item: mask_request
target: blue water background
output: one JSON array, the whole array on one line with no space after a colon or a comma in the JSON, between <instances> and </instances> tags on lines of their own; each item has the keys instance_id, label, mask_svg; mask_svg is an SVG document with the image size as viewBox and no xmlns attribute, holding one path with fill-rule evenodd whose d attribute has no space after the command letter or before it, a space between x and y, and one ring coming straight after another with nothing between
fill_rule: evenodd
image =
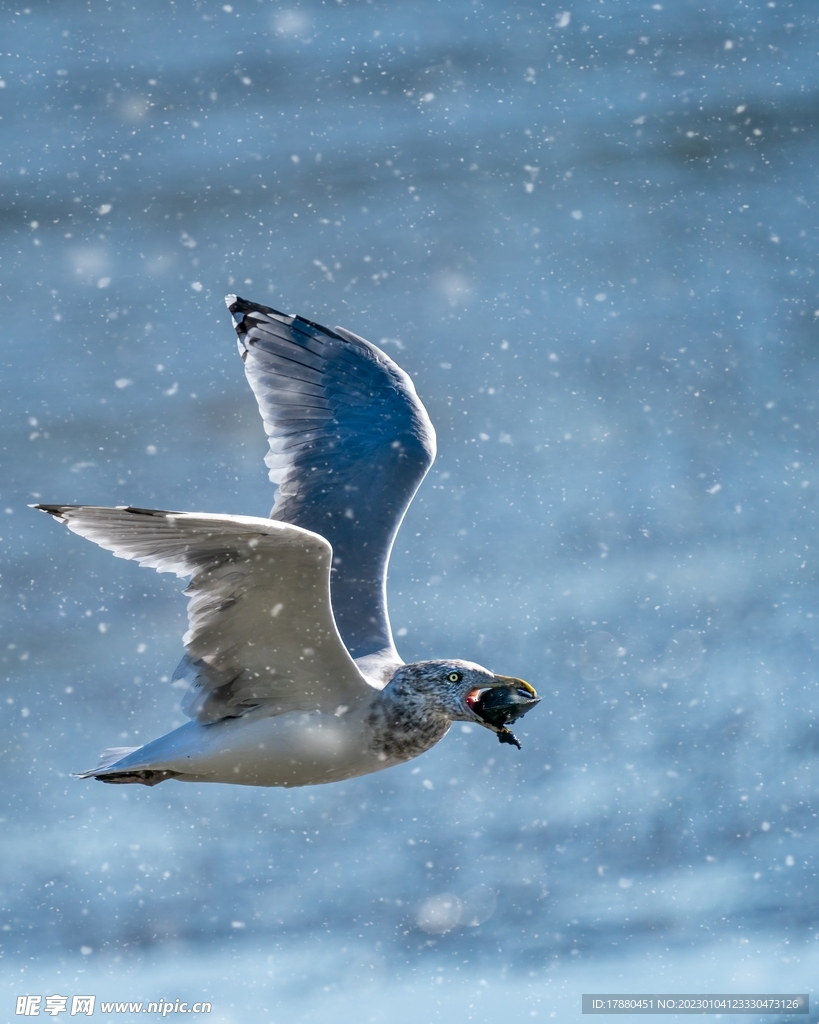
<instances>
[{"instance_id":1,"label":"blue water background","mask_svg":"<svg viewBox=\"0 0 819 1024\"><path fill-rule=\"evenodd\" d=\"M477 2L110 2L39 1L0 13L2 505L2 754L0 919L5 1007L19 994L92 991L111 999L212 998L214 1021L579 1020L581 991L815 991L819 953L816 781L819 740L817 539L819 354L816 199L819 25L811 2ZM266 515L272 502L262 426L238 359L222 295L230 291L358 333L385 348L412 376L438 430L440 456L406 518L392 561L389 604L405 660L457 655L532 681L545 700L521 725L522 752L460 727L423 759L372 777L299 792L179 784L118 788L71 779L109 745L142 743L183 721L171 681L186 617L177 581L114 559L25 507L32 501L114 504Z\"/></svg>"}]
</instances>

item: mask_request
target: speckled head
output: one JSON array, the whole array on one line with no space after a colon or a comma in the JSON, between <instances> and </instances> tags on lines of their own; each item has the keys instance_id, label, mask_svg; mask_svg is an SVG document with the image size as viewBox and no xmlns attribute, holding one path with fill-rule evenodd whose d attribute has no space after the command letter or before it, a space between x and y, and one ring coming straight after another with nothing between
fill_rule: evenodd
<instances>
[{"instance_id":1,"label":"speckled head","mask_svg":"<svg viewBox=\"0 0 819 1024\"><path fill-rule=\"evenodd\" d=\"M476 722L497 734L501 742L510 743L519 747L519 742L505 726L526 714L540 699L532 686L521 679L496 675L480 665L460 660L418 662L403 666L396 671L389 685L395 695L409 704L422 703L429 713L454 721Z\"/></svg>"}]
</instances>

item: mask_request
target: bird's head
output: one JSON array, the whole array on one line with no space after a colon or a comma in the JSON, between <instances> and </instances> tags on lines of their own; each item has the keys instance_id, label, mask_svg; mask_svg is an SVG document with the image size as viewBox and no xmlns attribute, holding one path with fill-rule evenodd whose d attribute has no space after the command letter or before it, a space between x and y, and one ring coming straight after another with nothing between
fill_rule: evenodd
<instances>
[{"instance_id":1,"label":"bird's head","mask_svg":"<svg viewBox=\"0 0 819 1024\"><path fill-rule=\"evenodd\" d=\"M540 701L535 689L523 680L513 677L496 675L480 665L460 660L444 660L419 662L402 666L393 676L389 687L405 699L422 696L426 704L452 721L474 722L496 733L501 743L508 743L520 747L520 743L506 726L523 716Z\"/></svg>"}]
</instances>

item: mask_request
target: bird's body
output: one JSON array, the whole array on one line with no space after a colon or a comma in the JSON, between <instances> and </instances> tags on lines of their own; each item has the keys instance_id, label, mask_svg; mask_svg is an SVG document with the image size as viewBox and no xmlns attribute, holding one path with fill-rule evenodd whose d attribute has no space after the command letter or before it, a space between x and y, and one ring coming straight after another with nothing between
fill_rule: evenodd
<instances>
[{"instance_id":1,"label":"bird's body","mask_svg":"<svg viewBox=\"0 0 819 1024\"><path fill-rule=\"evenodd\" d=\"M123 774L122 781L133 781L134 772L145 773L137 780L151 785L169 778L180 778L185 781L230 783L244 785L295 787L333 782L375 772L407 758L390 757L371 741L367 727L371 702L379 696L374 689L371 699L341 716L321 710L290 712L272 717L254 710L239 718L228 718L209 725L189 722L163 737L116 759L116 771ZM448 729L447 722L431 742L416 751L420 754ZM119 781L112 771L107 781Z\"/></svg>"},{"instance_id":2,"label":"bird's body","mask_svg":"<svg viewBox=\"0 0 819 1024\"><path fill-rule=\"evenodd\" d=\"M437 743L449 730L451 722L444 712L427 704L423 692L415 693L398 678L382 689L370 685L350 707L340 706L334 711L316 709L284 712L272 715L264 708L257 708L240 717L230 717L211 724L188 723L157 740L126 752L120 748L114 765L125 781L133 781L133 773L144 773L138 780L150 786L171 777L190 781L288 787L321 784L372 773L416 757ZM484 675L480 666L453 660L446 663L451 672L471 670ZM107 781L118 781L111 766ZM98 775L99 767L85 775Z\"/></svg>"},{"instance_id":3,"label":"bird's body","mask_svg":"<svg viewBox=\"0 0 819 1024\"><path fill-rule=\"evenodd\" d=\"M505 727L539 700L530 685L458 659L404 664L395 650L386 607L386 569L393 541L405 511L434 456L434 430L408 376L377 348L338 327L336 331L230 296L242 357L270 438L269 475L279 486L271 519L122 507L37 505L74 531L121 557L190 579L186 653L173 678L190 683L182 707L193 721L139 748L111 748L96 768L82 774L108 782L154 785L167 779L269 786L300 786L331 782L377 771L419 755L439 741L454 720L474 721L496 732L501 742L517 742Z\"/></svg>"}]
</instances>

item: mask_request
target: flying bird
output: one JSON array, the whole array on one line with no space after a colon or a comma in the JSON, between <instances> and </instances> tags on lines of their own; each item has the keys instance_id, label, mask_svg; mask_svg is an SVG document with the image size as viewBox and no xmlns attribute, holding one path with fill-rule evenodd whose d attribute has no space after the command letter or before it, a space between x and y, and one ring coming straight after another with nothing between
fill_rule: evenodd
<instances>
[{"instance_id":1,"label":"flying bird","mask_svg":"<svg viewBox=\"0 0 819 1024\"><path fill-rule=\"evenodd\" d=\"M118 507L35 504L76 533L121 557L190 579L185 654L173 677L189 684L181 706L191 721L142 747L106 749L97 767L79 775L109 783L155 785L166 780L291 787L333 782L381 770L416 757L436 744L455 721L473 722L495 732L501 742L521 746L507 727L539 702L535 690L521 679L498 675L475 663L453 659L403 663L394 645L386 603L387 565L394 540L406 510L436 455L435 431L408 375L376 346L342 328L332 329L232 295L226 299L237 332L239 351L269 439L268 476L278 487L270 518Z\"/></svg>"}]
</instances>

